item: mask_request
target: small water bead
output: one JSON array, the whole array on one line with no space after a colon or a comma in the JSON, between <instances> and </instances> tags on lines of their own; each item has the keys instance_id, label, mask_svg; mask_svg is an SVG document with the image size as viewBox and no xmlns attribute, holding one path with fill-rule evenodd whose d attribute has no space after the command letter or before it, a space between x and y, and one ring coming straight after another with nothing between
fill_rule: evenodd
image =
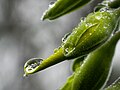
<instances>
[{"instance_id":1,"label":"small water bead","mask_svg":"<svg viewBox=\"0 0 120 90\"><path fill-rule=\"evenodd\" d=\"M64 53L66 56L73 52L75 49L75 47L69 47L64 49Z\"/></svg>"},{"instance_id":2,"label":"small water bead","mask_svg":"<svg viewBox=\"0 0 120 90\"><path fill-rule=\"evenodd\" d=\"M107 1L104 1L101 5L108 7L109 0L105 0Z\"/></svg>"},{"instance_id":3,"label":"small water bead","mask_svg":"<svg viewBox=\"0 0 120 90\"><path fill-rule=\"evenodd\" d=\"M62 37L62 42L64 42L71 33L66 33L68 34L65 34L63 38Z\"/></svg>"},{"instance_id":4,"label":"small water bead","mask_svg":"<svg viewBox=\"0 0 120 90\"><path fill-rule=\"evenodd\" d=\"M95 16L96 19L99 20L103 17L101 16Z\"/></svg>"},{"instance_id":5,"label":"small water bead","mask_svg":"<svg viewBox=\"0 0 120 90\"><path fill-rule=\"evenodd\" d=\"M56 1L51 1L49 5L53 5L55 2Z\"/></svg>"},{"instance_id":6,"label":"small water bead","mask_svg":"<svg viewBox=\"0 0 120 90\"><path fill-rule=\"evenodd\" d=\"M107 29L107 27L105 26L102 28Z\"/></svg>"},{"instance_id":7,"label":"small water bead","mask_svg":"<svg viewBox=\"0 0 120 90\"><path fill-rule=\"evenodd\" d=\"M67 53L69 52L67 47L65 50L66 54Z\"/></svg>"},{"instance_id":8,"label":"small water bead","mask_svg":"<svg viewBox=\"0 0 120 90\"><path fill-rule=\"evenodd\" d=\"M89 34L92 35L92 33Z\"/></svg>"},{"instance_id":9,"label":"small water bead","mask_svg":"<svg viewBox=\"0 0 120 90\"><path fill-rule=\"evenodd\" d=\"M85 19L85 17L81 17L80 20L81 24Z\"/></svg>"},{"instance_id":10,"label":"small water bead","mask_svg":"<svg viewBox=\"0 0 120 90\"><path fill-rule=\"evenodd\" d=\"M52 3L51 1L47 10L45 10L45 11L41 17L42 22L46 17L46 15L51 8L55 6L55 2L53 0Z\"/></svg>"},{"instance_id":11,"label":"small water bead","mask_svg":"<svg viewBox=\"0 0 120 90\"><path fill-rule=\"evenodd\" d=\"M86 27L90 27L94 25L91 23L86 23Z\"/></svg>"},{"instance_id":12,"label":"small water bead","mask_svg":"<svg viewBox=\"0 0 120 90\"><path fill-rule=\"evenodd\" d=\"M108 10L110 9L106 7L101 9L100 8L100 12L110 11Z\"/></svg>"},{"instance_id":13,"label":"small water bead","mask_svg":"<svg viewBox=\"0 0 120 90\"><path fill-rule=\"evenodd\" d=\"M55 2L53 1L51 1L49 5L49 8L51 8L55 6Z\"/></svg>"}]
</instances>

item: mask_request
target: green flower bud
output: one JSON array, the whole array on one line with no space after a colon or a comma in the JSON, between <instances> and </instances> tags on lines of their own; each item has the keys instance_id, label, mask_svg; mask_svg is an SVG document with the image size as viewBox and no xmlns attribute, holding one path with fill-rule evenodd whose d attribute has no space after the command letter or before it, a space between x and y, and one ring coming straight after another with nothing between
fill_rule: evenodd
<instances>
[{"instance_id":1,"label":"green flower bud","mask_svg":"<svg viewBox=\"0 0 120 90\"><path fill-rule=\"evenodd\" d=\"M120 8L117 9L113 10L111 10L101 9L101 11L95 12L90 14L83 20L81 22L73 31L67 38L63 43L62 47L64 48L64 55L69 58L73 58L88 54L89 53L104 43L110 36L114 30L116 26L117 22L118 24L118 19L120 16Z\"/></svg>"},{"instance_id":2,"label":"green flower bud","mask_svg":"<svg viewBox=\"0 0 120 90\"><path fill-rule=\"evenodd\" d=\"M109 76L111 69L112 57L113 59L116 44L117 42L120 38L120 32L117 33L113 36L112 36L110 40L109 40L103 45L94 51L89 54L84 61L81 67L75 71L74 78L72 84L72 88L69 90L99 90L103 87L107 80L107 79Z\"/></svg>"},{"instance_id":3,"label":"green flower bud","mask_svg":"<svg viewBox=\"0 0 120 90\"><path fill-rule=\"evenodd\" d=\"M42 17L43 21L45 19L51 19L49 20L55 19L59 17L72 11L84 5L90 1L92 0L57 0L54 4L50 5L51 6L47 9L49 10L46 10Z\"/></svg>"},{"instance_id":4,"label":"green flower bud","mask_svg":"<svg viewBox=\"0 0 120 90\"><path fill-rule=\"evenodd\" d=\"M112 39L96 50L88 55L87 58L86 57L84 62L84 57L75 59L75 60L72 67L74 71L74 73L69 77L64 85L60 90L98 90L103 86L106 81L106 79L107 79L110 72L110 70L113 54L114 56L114 51L116 43L120 37L120 32L118 33L113 37L112 38ZM111 88L111 86L104 90L115 90L117 90L112 88L114 87L113 86L113 84ZM114 88L118 88L119 84L117 82L117 85L114 85L114 86L118 86ZM108 48L110 52L108 53L107 54ZM120 89L117 89L118 90Z\"/></svg>"}]
</instances>

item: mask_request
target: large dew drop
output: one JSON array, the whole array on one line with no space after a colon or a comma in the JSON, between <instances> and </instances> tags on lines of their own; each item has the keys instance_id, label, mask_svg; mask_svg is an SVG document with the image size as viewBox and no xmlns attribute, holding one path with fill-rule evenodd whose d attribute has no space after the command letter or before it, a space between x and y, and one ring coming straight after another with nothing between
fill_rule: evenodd
<instances>
[{"instance_id":1,"label":"large dew drop","mask_svg":"<svg viewBox=\"0 0 120 90\"><path fill-rule=\"evenodd\" d=\"M25 63L24 67L24 71L25 71L24 77L28 76L28 74L33 72L41 63L43 60L44 59L35 58L33 58L29 60Z\"/></svg>"}]
</instances>

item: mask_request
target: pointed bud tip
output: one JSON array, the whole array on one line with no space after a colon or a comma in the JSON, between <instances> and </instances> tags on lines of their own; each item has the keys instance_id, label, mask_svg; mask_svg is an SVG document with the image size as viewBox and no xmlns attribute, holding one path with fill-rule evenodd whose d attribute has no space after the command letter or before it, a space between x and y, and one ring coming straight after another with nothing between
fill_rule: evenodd
<instances>
[{"instance_id":1,"label":"pointed bud tip","mask_svg":"<svg viewBox=\"0 0 120 90\"><path fill-rule=\"evenodd\" d=\"M44 21L46 19L48 19L48 13L47 15L48 10L46 10L41 17L41 20Z\"/></svg>"},{"instance_id":2,"label":"pointed bud tip","mask_svg":"<svg viewBox=\"0 0 120 90\"><path fill-rule=\"evenodd\" d=\"M43 15L40 19L42 21L44 21L46 19Z\"/></svg>"}]
</instances>

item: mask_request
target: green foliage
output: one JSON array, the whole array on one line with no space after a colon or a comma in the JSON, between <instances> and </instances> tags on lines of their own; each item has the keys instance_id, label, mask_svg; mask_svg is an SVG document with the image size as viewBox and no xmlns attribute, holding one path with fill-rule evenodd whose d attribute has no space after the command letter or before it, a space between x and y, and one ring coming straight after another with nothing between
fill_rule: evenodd
<instances>
[{"instance_id":1,"label":"green foliage","mask_svg":"<svg viewBox=\"0 0 120 90\"><path fill-rule=\"evenodd\" d=\"M76 67L76 69L73 75L71 76L72 77L72 80L71 79L71 77L70 80L71 87L72 88L68 90L98 90L103 86L107 79L109 75L111 66L112 58L114 54L115 48L117 42L120 38L120 32L118 33L117 33L108 41L103 45L89 54L85 59L83 63L80 67ZM78 58L79 62L75 63L76 65L80 64L81 58ZM67 86L65 84L65 86L62 90ZM68 80L67 82L69 82ZM71 81L73 81L72 83Z\"/></svg>"},{"instance_id":2,"label":"green foliage","mask_svg":"<svg viewBox=\"0 0 120 90\"><path fill-rule=\"evenodd\" d=\"M59 48L55 49L53 54L46 59L42 60L43 59L31 59L26 62L24 67L25 75L33 74L37 72L45 69L49 67L65 60L69 60L74 59L74 62L72 67L73 71L73 74L69 77L64 85L61 89L62 90L98 90L102 88L104 88L104 86L109 77L112 60L112 59L114 55L115 48L117 43L120 38L120 0L106 0L98 4L95 8L95 12L91 13L86 17L80 21L79 25L72 31L72 33L65 35L65 36L61 45ZM80 7L85 5L86 4L92 0L58 0L45 12L43 16L43 20L48 19L52 20L75 10ZM120 85L119 83L110 87L114 89L105 89L108 90L119 90L117 89Z\"/></svg>"}]
</instances>

